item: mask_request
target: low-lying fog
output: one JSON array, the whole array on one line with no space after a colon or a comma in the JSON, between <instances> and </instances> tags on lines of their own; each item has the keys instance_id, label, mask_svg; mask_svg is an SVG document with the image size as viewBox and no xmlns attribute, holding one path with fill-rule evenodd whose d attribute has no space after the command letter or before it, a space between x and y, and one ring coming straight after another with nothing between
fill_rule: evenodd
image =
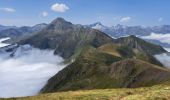
<instances>
[{"instance_id":1,"label":"low-lying fog","mask_svg":"<svg viewBox=\"0 0 170 100\"><path fill-rule=\"evenodd\" d=\"M36 95L40 90L46 83L48 79L54 75L59 71L65 67L65 65L61 65L61 63L63 60L62 58L58 56L54 56L52 50L41 50L34 48L33 48L28 45L24 45L26 46L19 47L16 51L14 55L14 57L10 57L10 54L8 53L0 53L0 97L14 97L27 96Z\"/></svg>"},{"instance_id":2,"label":"low-lying fog","mask_svg":"<svg viewBox=\"0 0 170 100\"><path fill-rule=\"evenodd\" d=\"M146 36L141 36L141 38L146 39L157 40L161 42L161 43L165 43L170 44L170 34L161 34L151 33L150 35ZM168 54L164 53L162 54L155 55L156 59L157 59L166 67L170 68L170 53L166 53ZM163 48L166 50L169 52L170 52L170 48Z\"/></svg>"},{"instance_id":3,"label":"low-lying fog","mask_svg":"<svg viewBox=\"0 0 170 100\"><path fill-rule=\"evenodd\" d=\"M155 56L165 67L170 68L170 53L165 53L156 55Z\"/></svg>"},{"instance_id":4,"label":"low-lying fog","mask_svg":"<svg viewBox=\"0 0 170 100\"><path fill-rule=\"evenodd\" d=\"M167 43L170 44L170 34L163 34L151 33L150 35L146 36L141 36L141 38L146 39L157 40L163 43Z\"/></svg>"}]
</instances>

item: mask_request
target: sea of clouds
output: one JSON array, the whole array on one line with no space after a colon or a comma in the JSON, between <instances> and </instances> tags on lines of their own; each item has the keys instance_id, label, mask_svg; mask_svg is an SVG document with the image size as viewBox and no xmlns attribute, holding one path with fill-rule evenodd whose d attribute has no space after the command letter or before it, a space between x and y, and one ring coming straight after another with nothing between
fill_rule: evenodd
<instances>
[{"instance_id":1,"label":"sea of clouds","mask_svg":"<svg viewBox=\"0 0 170 100\"><path fill-rule=\"evenodd\" d=\"M146 36L141 36L141 38L146 39L157 40L163 43L167 43L170 44L170 34L165 34L151 33L150 35ZM155 58L161 62L165 67L170 68L170 54L168 53L162 53L164 54L159 54L155 55ZM163 48L166 50L169 52L170 52L170 48Z\"/></svg>"},{"instance_id":2,"label":"sea of clouds","mask_svg":"<svg viewBox=\"0 0 170 100\"><path fill-rule=\"evenodd\" d=\"M170 68L170 53L165 53L161 54L155 55L156 59L158 59L165 67Z\"/></svg>"},{"instance_id":3,"label":"sea of clouds","mask_svg":"<svg viewBox=\"0 0 170 100\"><path fill-rule=\"evenodd\" d=\"M62 58L53 54L54 51L52 50L42 50L35 48L32 47L28 45L25 45L18 48L17 49L15 53L13 53L13 57L9 56L11 55L11 53L3 52L0 53L0 98L17 97L26 96L30 96L38 94L41 88L47 83L48 79L55 75L58 71L62 70L66 65L64 65L62 64L63 60Z\"/></svg>"},{"instance_id":4,"label":"sea of clouds","mask_svg":"<svg viewBox=\"0 0 170 100\"><path fill-rule=\"evenodd\" d=\"M170 34L163 34L151 33L150 35L146 36L141 36L141 38L146 39L157 40L163 43L167 43L170 44Z\"/></svg>"}]
</instances>

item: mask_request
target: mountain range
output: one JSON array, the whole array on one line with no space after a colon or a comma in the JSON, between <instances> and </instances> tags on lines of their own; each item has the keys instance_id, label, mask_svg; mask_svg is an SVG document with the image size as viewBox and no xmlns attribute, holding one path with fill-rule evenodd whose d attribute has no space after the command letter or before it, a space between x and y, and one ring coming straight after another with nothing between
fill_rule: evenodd
<instances>
[{"instance_id":1,"label":"mountain range","mask_svg":"<svg viewBox=\"0 0 170 100\"><path fill-rule=\"evenodd\" d=\"M27 38L17 43L21 45L29 44L37 48L44 49L51 49L55 50L54 54L59 55L65 59L65 63L70 64L50 79L46 85L41 91L43 93L49 92L64 91L72 90L89 89L95 89L114 88L131 87L152 86L152 85L167 81L170 79L170 73L168 69L164 68L162 64L153 56L156 54L164 53L168 52L161 47L161 46L147 42L133 35L116 39L111 38L110 36L98 30L82 26L84 25L75 25L70 22L66 21L62 18L57 18L49 24L42 30L33 36Z\"/></svg>"},{"instance_id":2,"label":"mountain range","mask_svg":"<svg viewBox=\"0 0 170 100\"><path fill-rule=\"evenodd\" d=\"M170 25L163 25L150 27L138 26L129 26L117 24L117 25L109 27L104 25L100 22L96 22L96 23L88 25L82 25L86 28L92 28L101 31L105 33L113 38L117 38L131 35L135 35L136 36L145 39L145 40L162 46L168 48L170 47L170 45L169 41L167 42L163 42L159 39L155 39L143 38L146 36L150 36L152 33L161 35L165 34L169 34L170 32ZM22 38L24 38L32 35L37 33L41 30L47 26L48 26L48 24L42 23L43 24L38 24L34 26L30 27L31 26L24 26L20 27L12 26L4 26L0 25L0 38L9 37L11 38L12 42L20 40ZM81 25L76 25L79 26L83 26Z\"/></svg>"},{"instance_id":3,"label":"mountain range","mask_svg":"<svg viewBox=\"0 0 170 100\"><path fill-rule=\"evenodd\" d=\"M144 28L139 26L131 27L119 25L108 29L108 27L103 26L100 22L93 25L83 26L85 25L76 25L69 22L62 18L58 18L54 20L50 24L44 25L45 27L34 34L27 36L16 42L19 46L22 45L29 44L34 47L41 49L50 49L54 50L54 54L63 57L65 61L63 63L68 65L63 69L50 78L45 86L41 89L40 93L50 93L64 91L99 89L122 88L131 88L148 87L159 84L163 84L170 81L170 70L164 66L161 62L154 57L154 55L164 53L168 53L162 46L148 42L134 35L149 35L152 29L156 32L162 32L163 29L165 34L170 31L169 25L160 27ZM119 36L131 35L130 36L122 37ZM105 32L106 30L114 33ZM112 38L111 36L115 37L117 38Z\"/></svg>"},{"instance_id":4,"label":"mountain range","mask_svg":"<svg viewBox=\"0 0 170 100\"><path fill-rule=\"evenodd\" d=\"M38 24L34 26L30 27L32 26L24 26L20 27L12 26L4 26L0 25L0 38L4 38L9 37L11 40L11 42L17 41L22 38L30 36L36 33L41 30L47 26L47 24L43 23L42 24Z\"/></svg>"},{"instance_id":5,"label":"mountain range","mask_svg":"<svg viewBox=\"0 0 170 100\"><path fill-rule=\"evenodd\" d=\"M170 46L170 41L168 41L168 39L169 37L165 35L169 35L170 31L170 25L163 25L150 27L138 26L129 26L117 24L117 25L109 27L104 25L100 22L96 22L96 23L88 25L85 25L85 27L88 27L99 30L107 34L113 38L117 38L131 35L134 35L141 38L146 40L147 41L160 45L164 47L169 48ZM163 40L167 40L166 42Z\"/></svg>"},{"instance_id":6,"label":"mountain range","mask_svg":"<svg viewBox=\"0 0 170 100\"><path fill-rule=\"evenodd\" d=\"M119 37L131 35L142 36L146 36L151 34L152 33L162 34L166 34L170 33L170 25L163 25L150 27L138 26L132 26L120 25L120 24L113 26L109 27L104 25L100 22L96 22L96 23L89 25L85 25L85 27L91 27L91 28L99 30L104 32L108 34L113 37L117 38Z\"/></svg>"}]
</instances>

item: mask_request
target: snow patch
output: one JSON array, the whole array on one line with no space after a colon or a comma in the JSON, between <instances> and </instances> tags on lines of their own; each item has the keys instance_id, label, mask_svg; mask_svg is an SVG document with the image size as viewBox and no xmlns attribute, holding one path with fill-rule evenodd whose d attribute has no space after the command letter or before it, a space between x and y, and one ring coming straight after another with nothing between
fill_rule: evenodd
<instances>
[{"instance_id":1,"label":"snow patch","mask_svg":"<svg viewBox=\"0 0 170 100\"><path fill-rule=\"evenodd\" d=\"M0 48L3 47L10 45L11 44L3 43L3 42L10 39L11 38L6 37L8 38L1 38L0 41Z\"/></svg>"}]
</instances>

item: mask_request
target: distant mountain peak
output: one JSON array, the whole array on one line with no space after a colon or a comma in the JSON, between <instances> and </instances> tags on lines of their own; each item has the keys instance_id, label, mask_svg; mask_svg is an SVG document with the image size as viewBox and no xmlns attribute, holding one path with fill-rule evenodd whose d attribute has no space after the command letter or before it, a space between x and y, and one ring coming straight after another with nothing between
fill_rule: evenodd
<instances>
[{"instance_id":1,"label":"distant mountain peak","mask_svg":"<svg viewBox=\"0 0 170 100\"><path fill-rule=\"evenodd\" d=\"M88 27L90 27L94 29L99 29L97 30L105 29L107 27L105 26L100 22L96 22L96 23L88 25Z\"/></svg>"},{"instance_id":2,"label":"distant mountain peak","mask_svg":"<svg viewBox=\"0 0 170 100\"><path fill-rule=\"evenodd\" d=\"M66 23L67 22L64 18L60 17L57 18L50 23L54 23L52 24L60 23Z\"/></svg>"},{"instance_id":3,"label":"distant mountain peak","mask_svg":"<svg viewBox=\"0 0 170 100\"><path fill-rule=\"evenodd\" d=\"M52 30L59 30L57 31L64 30L68 30L73 27L73 24L72 23L65 20L64 18L59 17L57 18L50 23L47 27L47 29Z\"/></svg>"}]
</instances>

